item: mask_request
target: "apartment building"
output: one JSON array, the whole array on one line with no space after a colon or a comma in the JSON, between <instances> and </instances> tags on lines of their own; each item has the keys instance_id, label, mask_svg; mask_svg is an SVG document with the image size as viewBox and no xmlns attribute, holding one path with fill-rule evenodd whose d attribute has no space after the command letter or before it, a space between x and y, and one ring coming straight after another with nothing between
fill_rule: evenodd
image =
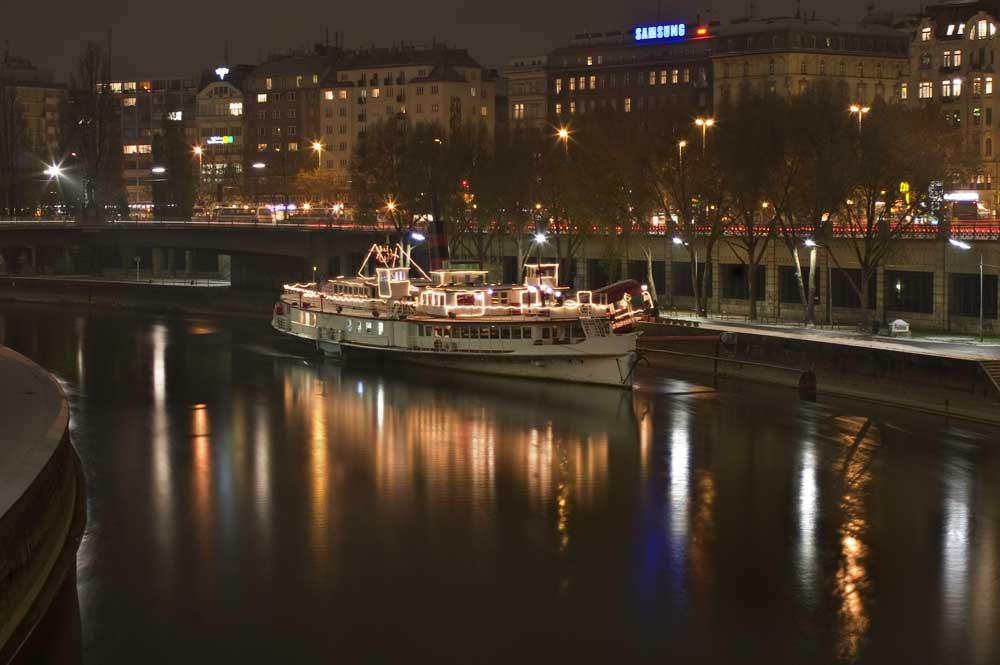
<instances>
[{"instance_id":1,"label":"apartment building","mask_svg":"<svg viewBox=\"0 0 1000 665\"><path fill-rule=\"evenodd\" d=\"M428 48L408 47L373 49L344 53L322 84L321 116L322 130L321 136L323 168L333 170L334 177L348 183L350 170L350 162L360 136L369 128L380 122L437 123L448 133L467 127L482 127L492 141L495 125L495 76L476 62L467 51L437 45Z\"/></svg>"},{"instance_id":2,"label":"apartment building","mask_svg":"<svg viewBox=\"0 0 1000 665\"><path fill-rule=\"evenodd\" d=\"M247 65L218 66L203 73L196 98L197 111L195 121L198 136L192 151L199 162L198 201L205 204L212 203L233 202L243 198L244 168L246 142L244 132L244 99L243 86L254 67Z\"/></svg>"},{"instance_id":3,"label":"apartment building","mask_svg":"<svg viewBox=\"0 0 1000 665\"><path fill-rule=\"evenodd\" d=\"M548 106L548 77L546 69L548 61L548 55L513 58L502 71L507 83L507 110L506 125L514 134L528 130L542 130L548 126L547 110Z\"/></svg>"}]
</instances>

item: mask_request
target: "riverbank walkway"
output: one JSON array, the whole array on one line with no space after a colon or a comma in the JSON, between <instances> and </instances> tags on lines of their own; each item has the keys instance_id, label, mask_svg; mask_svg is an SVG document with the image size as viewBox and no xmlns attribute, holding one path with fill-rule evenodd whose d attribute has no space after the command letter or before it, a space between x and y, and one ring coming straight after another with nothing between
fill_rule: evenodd
<instances>
[{"instance_id":1,"label":"riverbank walkway","mask_svg":"<svg viewBox=\"0 0 1000 665\"><path fill-rule=\"evenodd\" d=\"M69 410L60 385L48 372L7 347L0 346L0 662L5 662L17 652L45 612L66 578L72 573L77 545L85 520L85 500L82 477L68 434Z\"/></svg>"}]
</instances>

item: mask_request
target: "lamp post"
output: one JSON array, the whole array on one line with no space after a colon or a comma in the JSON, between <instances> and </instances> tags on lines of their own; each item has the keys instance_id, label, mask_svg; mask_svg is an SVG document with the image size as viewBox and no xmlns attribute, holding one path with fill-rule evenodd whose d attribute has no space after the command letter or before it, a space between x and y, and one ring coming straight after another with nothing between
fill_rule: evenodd
<instances>
[{"instance_id":1,"label":"lamp post","mask_svg":"<svg viewBox=\"0 0 1000 665\"><path fill-rule=\"evenodd\" d=\"M256 224L259 204L259 182L262 172L266 167L266 163L258 161L251 164L254 171L254 218Z\"/></svg>"},{"instance_id":2,"label":"lamp post","mask_svg":"<svg viewBox=\"0 0 1000 665\"><path fill-rule=\"evenodd\" d=\"M203 157L204 149L199 145L195 145L192 149L193 154L198 158L198 173L196 193L200 203L200 198L202 186L203 172Z\"/></svg>"},{"instance_id":3,"label":"lamp post","mask_svg":"<svg viewBox=\"0 0 1000 665\"><path fill-rule=\"evenodd\" d=\"M980 342L984 342L984 265L985 267L983 255L981 252L979 255L979 338ZM973 249L969 243L953 238L949 238L948 242L954 247L964 251ZM997 267L992 265L989 267Z\"/></svg>"},{"instance_id":4,"label":"lamp post","mask_svg":"<svg viewBox=\"0 0 1000 665\"><path fill-rule=\"evenodd\" d=\"M317 167L320 171L322 167L322 156L323 146L321 142L317 141L312 143L312 148L317 154Z\"/></svg>"},{"instance_id":5,"label":"lamp post","mask_svg":"<svg viewBox=\"0 0 1000 665\"><path fill-rule=\"evenodd\" d=\"M714 118L705 118L699 117L695 119L695 124L701 129L702 139L702 149L704 154L706 147L706 134L708 129L714 127Z\"/></svg>"},{"instance_id":6,"label":"lamp post","mask_svg":"<svg viewBox=\"0 0 1000 665\"><path fill-rule=\"evenodd\" d=\"M568 143L570 136L570 132L567 126L561 126L558 130L556 134L558 141L562 142L564 146L564 151L568 157Z\"/></svg>"},{"instance_id":7,"label":"lamp post","mask_svg":"<svg viewBox=\"0 0 1000 665\"><path fill-rule=\"evenodd\" d=\"M870 111L870 107L857 104L853 104L849 107L849 111L853 114L856 114L858 117L859 135L862 128L862 124L863 116Z\"/></svg>"}]
</instances>

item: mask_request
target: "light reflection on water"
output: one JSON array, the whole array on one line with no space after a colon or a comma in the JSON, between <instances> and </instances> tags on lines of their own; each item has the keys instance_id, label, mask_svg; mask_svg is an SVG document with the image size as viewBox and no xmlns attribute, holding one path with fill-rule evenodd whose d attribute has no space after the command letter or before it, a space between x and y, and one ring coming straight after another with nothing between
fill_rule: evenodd
<instances>
[{"instance_id":1,"label":"light reflection on water","mask_svg":"<svg viewBox=\"0 0 1000 665\"><path fill-rule=\"evenodd\" d=\"M855 405L800 405L783 392L671 395L672 384L650 379L633 400L615 391L423 373L396 376L243 348L271 349L277 342L248 325L97 317L63 327L64 337L45 335L24 344L34 329L58 330L56 314L4 318L0 322L8 343L30 349L57 373L80 380L74 411L79 448L91 482L91 527L81 557L80 593L88 662L124 662L143 649L180 656L178 643L204 643L204 661L228 659L235 644L243 662L311 662L334 647L365 660L385 660L418 651L444 659L502 642L496 659L509 661L531 649L540 657L604 660L634 648L633 661L670 657L703 662L869 662L909 639L908 654L961 653L963 663L988 663L997 656L999 458L987 434L965 427L966 449L942 445L956 431L931 418L912 426L899 412L870 413ZM908 602L919 587L921 602Z\"/></svg>"}]
</instances>

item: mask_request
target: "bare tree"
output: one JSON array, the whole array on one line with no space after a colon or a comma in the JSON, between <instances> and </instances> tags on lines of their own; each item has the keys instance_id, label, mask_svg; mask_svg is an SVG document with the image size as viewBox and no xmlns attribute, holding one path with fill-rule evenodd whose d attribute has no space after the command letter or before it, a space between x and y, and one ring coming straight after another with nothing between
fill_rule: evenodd
<instances>
[{"instance_id":1,"label":"bare tree","mask_svg":"<svg viewBox=\"0 0 1000 665\"><path fill-rule=\"evenodd\" d=\"M2 196L3 208L6 214L15 216L21 205L21 182L23 175L21 165L22 153L25 141L25 129L22 117L19 111L16 90L10 86L0 85L0 196Z\"/></svg>"}]
</instances>

